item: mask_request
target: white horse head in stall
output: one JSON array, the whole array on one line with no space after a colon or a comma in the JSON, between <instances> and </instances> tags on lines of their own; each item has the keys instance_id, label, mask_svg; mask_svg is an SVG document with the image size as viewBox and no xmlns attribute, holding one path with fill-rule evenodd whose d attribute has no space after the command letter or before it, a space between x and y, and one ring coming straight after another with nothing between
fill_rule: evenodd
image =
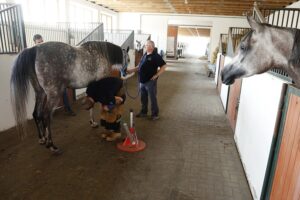
<instances>
[{"instance_id":1,"label":"white horse head in stall","mask_svg":"<svg viewBox=\"0 0 300 200\"><path fill-rule=\"evenodd\" d=\"M232 60L232 61L225 66L221 73L222 83L229 85L234 83L235 79L239 78L248 77L257 74L263 73L273 68L280 68L287 72L290 77L291 77L298 87L300 87L300 30L296 29L278 27L267 24L260 24L251 17L247 17L248 21L251 27L251 31L248 32L241 41L237 50L236 55Z\"/></svg>"}]
</instances>

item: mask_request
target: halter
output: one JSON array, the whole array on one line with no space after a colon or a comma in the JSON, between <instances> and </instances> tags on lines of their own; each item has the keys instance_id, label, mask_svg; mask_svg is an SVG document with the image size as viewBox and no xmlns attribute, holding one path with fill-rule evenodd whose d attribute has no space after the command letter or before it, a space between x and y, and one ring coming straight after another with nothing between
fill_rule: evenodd
<instances>
[{"instance_id":1,"label":"halter","mask_svg":"<svg viewBox=\"0 0 300 200\"><path fill-rule=\"evenodd\" d=\"M120 70L121 76L126 76L127 74L127 70L128 64L126 61L125 63Z\"/></svg>"},{"instance_id":2,"label":"halter","mask_svg":"<svg viewBox=\"0 0 300 200\"><path fill-rule=\"evenodd\" d=\"M121 76L126 76L127 74L127 69L128 65L127 58L128 56L128 60L129 58L128 52L124 49L122 49L123 56L124 62L124 64L120 70ZM127 53L127 56L126 55Z\"/></svg>"}]
</instances>

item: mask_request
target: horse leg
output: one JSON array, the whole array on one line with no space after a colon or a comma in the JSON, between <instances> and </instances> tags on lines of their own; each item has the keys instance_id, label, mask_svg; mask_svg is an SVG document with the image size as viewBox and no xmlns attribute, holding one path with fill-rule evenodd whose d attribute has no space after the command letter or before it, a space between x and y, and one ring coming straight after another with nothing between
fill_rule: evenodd
<instances>
[{"instance_id":1,"label":"horse leg","mask_svg":"<svg viewBox=\"0 0 300 200\"><path fill-rule=\"evenodd\" d=\"M46 143L45 134L45 125L43 115L43 109L46 99L46 95L43 91L42 93L37 93L36 96L36 100L33 115L33 117L35 121L38 131L39 142L42 146L43 145Z\"/></svg>"},{"instance_id":2,"label":"horse leg","mask_svg":"<svg viewBox=\"0 0 300 200\"><path fill-rule=\"evenodd\" d=\"M90 120L90 124L92 128L97 128L98 127L98 123L97 122L96 123L94 119L93 108L91 108L90 110L89 108Z\"/></svg>"},{"instance_id":3,"label":"horse leg","mask_svg":"<svg viewBox=\"0 0 300 200\"><path fill-rule=\"evenodd\" d=\"M61 154L62 152L61 150L54 145L52 138L51 123L52 119L53 111L56 105L58 104L59 100L59 95L48 95L47 101L44 110L44 114L43 116L45 129L46 147L50 149L53 153L57 154Z\"/></svg>"},{"instance_id":4,"label":"horse leg","mask_svg":"<svg viewBox=\"0 0 300 200\"><path fill-rule=\"evenodd\" d=\"M33 117L35 121L38 131L39 143L43 145L46 143L45 134L46 129L45 126L44 117L44 113L45 105L47 101L47 96L44 90L41 86L39 82L37 77L34 77L30 80L35 92L35 105L33 113Z\"/></svg>"}]
</instances>

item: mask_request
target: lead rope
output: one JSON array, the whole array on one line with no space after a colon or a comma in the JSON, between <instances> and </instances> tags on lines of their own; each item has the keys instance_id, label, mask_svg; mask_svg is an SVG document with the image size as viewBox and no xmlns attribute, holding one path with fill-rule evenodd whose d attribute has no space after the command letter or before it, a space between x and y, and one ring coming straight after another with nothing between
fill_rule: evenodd
<instances>
[{"instance_id":1,"label":"lead rope","mask_svg":"<svg viewBox=\"0 0 300 200\"><path fill-rule=\"evenodd\" d=\"M128 95L131 99L135 100L140 94L139 80L139 76L137 79L137 86L138 90L137 88L138 91L136 96L132 96L129 92L128 89L127 85L128 87L127 79L124 79L124 86L127 97Z\"/></svg>"}]
</instances>

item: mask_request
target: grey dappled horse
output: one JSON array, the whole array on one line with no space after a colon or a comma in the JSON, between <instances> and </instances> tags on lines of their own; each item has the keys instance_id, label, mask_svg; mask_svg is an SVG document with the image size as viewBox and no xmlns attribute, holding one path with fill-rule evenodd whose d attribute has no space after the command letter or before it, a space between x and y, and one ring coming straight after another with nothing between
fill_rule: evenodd
<instances>
[{"instance_id":1,"label":"grey dappled horse","mask_svg":"<svg viewBox=\"0 0 300 200\"><path fill-rule=\"evenodd\" d=\"M273 68L280 68L286 71L293 80L298 88L300 85L300 30L296 29L276 27L271 25L258 23L251 16L248 20L252 30L246 34L240 43L236 55L232 60L232 61L225 66L221 73L222 82L228 85L234 83L234 80L238 78L247 77L265 72Z\"/></svg>"},{"instance_id":2,"label":"grey dappled horse","mask_svg":"<svg viewBox=\"0 0 300 200\"><path fill-rule=\"evenodd\" d=\"M11 97L13 109L18 128L22 133L24 130L24 125L26 121L26 107L28 92L29 81L33 87L35 92L35 105L33 115L38 131L40 144L46 144L46 147L55 153L60 153L60 151L53 143L51 136L51 121L53 110L58 104L65 88L67 87L76 89L86 87L89 83L110 75L113 69L125 70L128 64L128 48L127 51L118 46L108 42L90 41L83 44L77 47L73 47L67 44L59 42L48 42L23 50L18 56L13 66L11 78Z\"/></svg>"}]
</instances>

